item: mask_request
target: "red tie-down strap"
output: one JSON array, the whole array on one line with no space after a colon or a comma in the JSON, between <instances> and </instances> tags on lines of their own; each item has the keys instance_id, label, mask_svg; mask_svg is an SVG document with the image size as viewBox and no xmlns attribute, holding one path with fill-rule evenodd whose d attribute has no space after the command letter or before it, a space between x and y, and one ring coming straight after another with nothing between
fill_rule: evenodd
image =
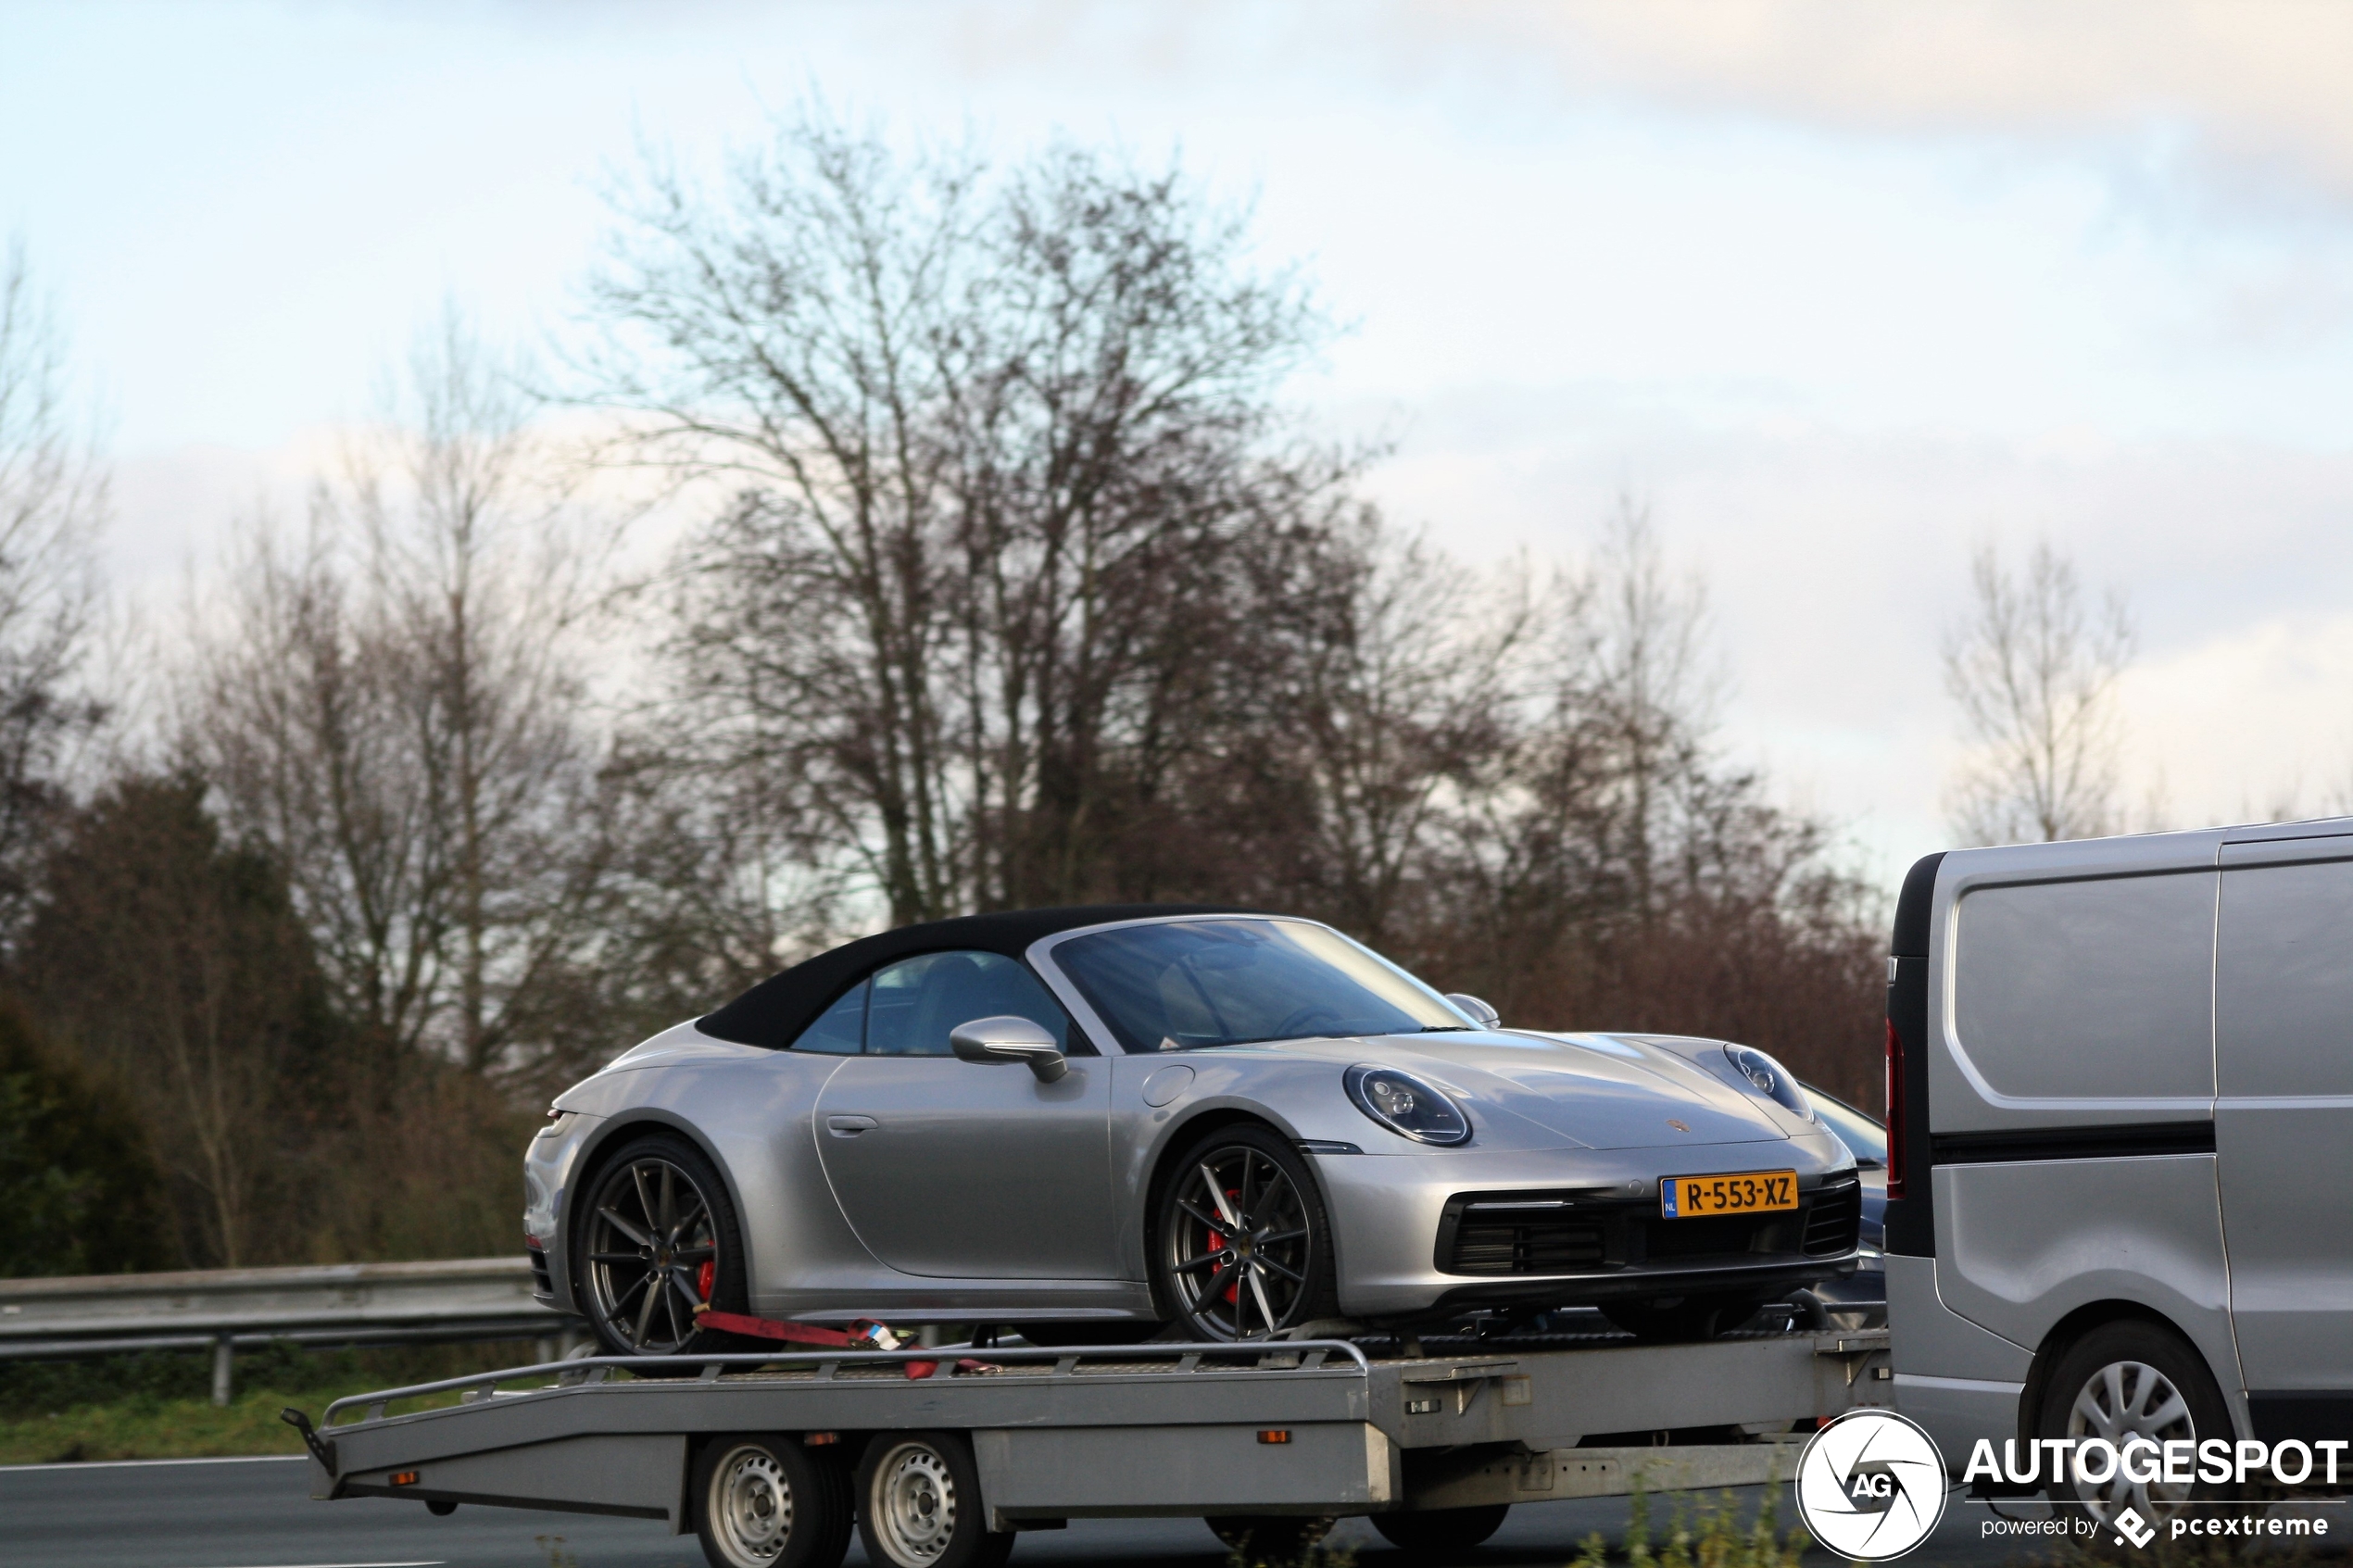
<instances>
[{"instance_id":1,"label":"red tie-down strap","mask_svg":"<svg viewBox=\"0 0 2353 1568\"><path fill-rule=\"evenodd\" d=\"M746 1336L837 1348L894 1350L904 1347L900 1336L883 1324L865 1320L855 1321L849 1331L734 1313L698 1305L694 1312L701 1326ZM937 1374L939 1362L933 1361L912 1361L902 1364L909 1380L925 1379ZM965 1358L957 1362L958 1369L968 1373L995 1370L982 1362Z\"/></svg>"}]
</instances>

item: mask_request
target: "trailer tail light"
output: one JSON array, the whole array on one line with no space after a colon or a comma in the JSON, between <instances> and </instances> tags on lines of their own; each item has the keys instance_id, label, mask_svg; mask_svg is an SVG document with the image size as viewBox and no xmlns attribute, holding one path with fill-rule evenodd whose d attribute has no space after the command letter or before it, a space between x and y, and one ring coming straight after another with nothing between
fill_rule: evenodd
<instances>
[{"instance_id":1,"label":"trailer tail light","mask_svg":"<svg viewBox=\"0 0 2353 1568\"><path fill-rule=\"evenodd\" d=\"M1887 1146L1888 1149L1885 1194L1890 1200L1906 1199L1907 1169L1905 1103L1905 1069L1902 1042L1892 1019L1887 1021L1885 1042L1885 1098Z\"/></svg>"},{"instance_id":2,"label":"trailer tail light","mask_svg":"<svg viewBox=\"0 0 2353 1568\"><path fill-rule=\"evenodd\" d=\"M391 1484L396 1486L416 1486L419 1480L419 1473L412 1471L404 1471L394 1474L391 1478Z\"/></svg>"},{"instance_id":3,"label":"trailer tail light","mask_svg":"<svg viewBox=\"0 0 2353 1568\"><path fill-rule=\"evenodd\" d=\"M1286 1445L1291 1441L1291 1433L1287 1429L1267 1429L1257 1432L1257 1442L1263 1445Z\"/></svg>"},{"instance_id":4,"label":"trailer tail light","mask_svg":"<svg viewBox=\"0 0 2353 1568\"><path fill-rule=\"evenodd\" d=\"M804 1434L801 1440L804 1447L828 1446L838 1444L840 1439L838 1432L822 1431Z\"/></svg>"}]
</instances>

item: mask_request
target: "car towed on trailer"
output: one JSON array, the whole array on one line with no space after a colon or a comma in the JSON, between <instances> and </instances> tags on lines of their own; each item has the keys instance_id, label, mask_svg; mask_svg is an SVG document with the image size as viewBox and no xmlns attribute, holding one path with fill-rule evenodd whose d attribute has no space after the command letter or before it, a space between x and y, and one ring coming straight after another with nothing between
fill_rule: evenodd
<instances>
[{"instance_id":1,"label":"car towed on trailer","mask_svg":"<svg viewBox=\"0 0 2353 1568\"><path fill-rule=\"evenodd\" d=\"M543 1299L585 1316L611 1352L648 1355L714 1348L697 1305L811 1321L1009 1324L1039 1343L1115 1342L1165 1332L1194 1340L1257 1338L1338 1322L1407 1326L1489 1309L1515 1314L1586 1302L1647 1336L1704 1337L1792 1287L1853 1270L1860 1201L1855 1160L1784 1069L1762 1052L1709 1039L1508 1030L1475 997L1442 995L1355 942L1315 922L1248 911L1148 906L1008 912L913 925L844 945L773 977L711 1014L658 1035L560 1096L526 1159L528 1242Z\"/></svg>"}]
</instances>

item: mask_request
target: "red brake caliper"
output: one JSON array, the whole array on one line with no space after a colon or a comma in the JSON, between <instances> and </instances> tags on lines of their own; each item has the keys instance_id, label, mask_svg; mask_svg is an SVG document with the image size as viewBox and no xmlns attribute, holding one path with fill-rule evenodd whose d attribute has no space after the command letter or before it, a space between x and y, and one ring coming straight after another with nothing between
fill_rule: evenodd
<instances>
[{"instance_id":1,"label":"red brake caliper","mask_svg":"<svg viewBox=\"0 0 2353 1568\"><path fill-rule=\"evenodd\" d=\"M711 1300L715 1278L715 1258L705 1261L699 1265L697 1275L697 1285L701 1299L707 1303Z\"/></svg>"},{"instance_id":2,"label":"red brake caliper","mask_svg":"<svg viewBox=\"0 0 2353 1568\"><path fill-rule=\"evenodd\" d=\"M1234 1278L1224 1293L1223 1299L1230 1304L1238 1303L1239 1274L1236 1271ZM1209 1243L1212 1251L1223 1250L1227 1244L1223 1236L1214 1231L1210 1233ZM1239 1190L1227 1188L1226 1196L1238 1205L1239 1200Z\"/></svg>"}]
</instances>

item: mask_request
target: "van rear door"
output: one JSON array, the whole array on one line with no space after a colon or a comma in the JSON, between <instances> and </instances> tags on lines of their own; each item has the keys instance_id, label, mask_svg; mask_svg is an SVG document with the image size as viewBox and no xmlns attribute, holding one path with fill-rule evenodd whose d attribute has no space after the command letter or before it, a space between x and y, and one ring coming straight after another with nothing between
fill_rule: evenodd
<instances>
[{"instance_id":1,"label":"van rear door","mask_svg":"<svg viewBox=\"0 0 2353 1568\"><path fill-rule=\"evenodd\" d=\"M2216 965L2216 1138L2232 1309L2255 1432L2266 1440L2353 1437L2353 837L2336 836L2224 846Z\"/></svg>"}]
</instances>

